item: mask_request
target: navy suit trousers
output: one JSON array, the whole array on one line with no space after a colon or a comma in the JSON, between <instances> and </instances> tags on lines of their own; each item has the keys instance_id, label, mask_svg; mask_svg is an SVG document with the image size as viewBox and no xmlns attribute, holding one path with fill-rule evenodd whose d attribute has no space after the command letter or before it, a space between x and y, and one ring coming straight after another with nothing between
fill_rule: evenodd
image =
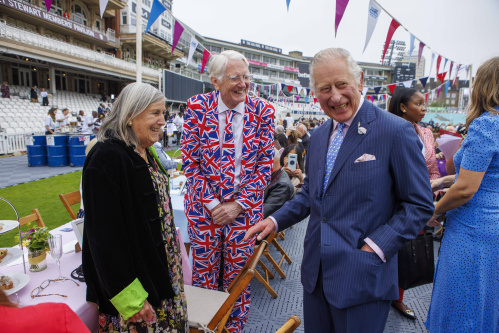
<instances>
[{"instance_id":1,"label":"navy suit trousers","mask_svg":"<svg viewBox=\"0 0 499 333\"><path fill-rule=\"evenodd\" d=\"M323 291L322 267L320 265L318 279L315 290L310 294L304 290L303 304L305 332L308 333L327 332L336 333L382 333L384 329L389 313L391 301L379 301L362 304L342 309L337 308L328 303Z\"/></svg>"}]
</instances>

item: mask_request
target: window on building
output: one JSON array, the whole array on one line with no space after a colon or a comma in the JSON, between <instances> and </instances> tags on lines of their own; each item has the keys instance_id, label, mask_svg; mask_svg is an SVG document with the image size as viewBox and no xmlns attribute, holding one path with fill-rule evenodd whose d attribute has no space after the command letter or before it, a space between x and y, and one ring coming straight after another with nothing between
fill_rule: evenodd
<instances>
[{"instance_id":1,"label":"window on building","mask_svg":"<svg viewBox=\"0 0 499 333\"><path fill-rule=\"evenodd\" d=\"M52 3L51 8L49 12L57 15L62 16L63 14L63 10L61 0L54 0ZM45 1L42 1L42 7L45 8L46 8L46 6ZM31 1L28 2L31 3Z\"/></svg>"},{"instance_id":2,"label":"window on building","mask_svg":"<svg viewBox=\"0 0 499 333\"><path fill-rule=\"evenodd\" d=\"M261 72L260 68L255 67L251 66L250 69L251 73L256 74L260 74Z\"/></svg>"},{"instance_id":3,"label":"window on building","mask_svg":"<svg viewBox=\"0 0 499 333\"><path fill-rule=\"evenodd\" d=\"M451 96L452 98L456 98L456 93L452 93Z\"/></svg>"},{"instance_id":4,"label":"window on building","mask_svg":"<svg viewBox=\"0 0 499 333\"><path fill-rule=\"evenodd\" d=\"M211 52L214 53L220 54L221 52L221 47L211 46Z\"/></svg>"},{"instance_id":5,"label":"window on building","mask_svg":"<svg viewBox=\"0 0 499 333\"><path fill-rule=\"evenodd\" d=\"M287 67L291 67L291 62L286 60L282 60L280 61L281 65L282 66Z\"/></svg>"},{"instance_id":6,"label":"window on building","mask_svg":"<svg viewBox=\"0 0 499 333\"><path fill-rule=\"evenodd\" d=\"M250 55L252 56L251 60L256 61L260 61L260 57L261 59L260 55L254 54Z\"/></svg>"},{"instance_id":7,"label":"window on building","mask_svg":"<svg viewBox=\"0 0 499 333\"><path fill-rule=\"evenodd\" d=\"M293 78L293 74L287 73L285 75L286 80L287 79L292 80Z\"/></svg>"},{"instance_id":8,"label":"window on building","mask_svg":"<svg viewBox=\"0 0 499 333\"><path fill-rule=\"evenodd\" d=\"M268 63L276 65L274 64L277 64L277 59L273 58L269 58L269 62Z\"/></svg>"},{"instance_id":9,"label":"window on building","mask_svg":"<svg viewBox=\"0 0 499 333\"><path fill-rule=\"evenodd\" d=\"M84 11L83 7L78 4L74 4L72 7L72 18L74 22L87 26L88 25L87 16L86 12Z\"/></svg>"},{"instance_id":10,"label":"window on building","mask_svg":"<svg viewBox=\"0 0 499 333\"><path fill-rule=\"evenodd\" d=\"M279 77L278 76L278 73L275 71L270 71L270 77L275 78Z\"/></svg>"},{"instance_id":11,"label":"window on building","mask_svg":"<svg viewBox=\"0 0 499 333\"><path fill-rule=\"evenodd\" d=\"M270 75L270 71L267 69L263 69L263 75L268 76Z\"/></svg>"},{"instance_id":12,"label":"window on building","mask_svg":"<svg viewBox=\"0 0 499 333\"><path fill-rule=\"evenodd\" d=\"M151 0L142 0L142 3L150 8L152 5Z\"/></svg>"},{"instance_id":13,"label":"window on building","mask_svg":"<svg viewBox=\"0 0 499 333\"><path fill-rule=\"evenodd\" d=\"M265 63L270 63L270 58L266 56L263 56L263 60L261 60Z\"/></svg>"},{"instance_id":14,"label":"window on building","mask_svg":"<svg viewBox=\"0 0 499 333\"><path fill-rule=\"evenodd\" d=\"M127 13L126 11L122 11L122 20L121 24L123 25L127 25Z\"/></svg>"},{"instance_id":15,"label":"window on building","mask_svg":"<svg viewBox=\"0 0 499 333\"><path fill-rule=\"evenodd\" d=\"M96 20L95 25L96 29L102 32L103 30L103 25L101 20L97 19Z\"/></svg>"}]
</instances>

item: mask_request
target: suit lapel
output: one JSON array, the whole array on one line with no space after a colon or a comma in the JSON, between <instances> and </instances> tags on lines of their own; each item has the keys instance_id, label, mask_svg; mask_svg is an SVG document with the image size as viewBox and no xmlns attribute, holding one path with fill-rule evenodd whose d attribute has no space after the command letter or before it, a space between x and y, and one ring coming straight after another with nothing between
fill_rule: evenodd
<instances>
[{"instance_id":1,"label":"suit lapel","mask_svg":"<svg viewBox=\"0 0 499 333\"><path fill-rule=\"evenodd\" d=\"M328 182L326 189L327 190L349 157L357 147L369 135L371 128L369 124L374 118L369 115L369 111L371 104L365 100L361 108L353 120L345 138L341 146ZM366 134L359 134L358 127L360 122L360 127L364 127L366 130Z\"/></svg>"},{"instance_id":2,"label":"suit lapel","mask_svg":"<svg viewBox=\"0 0 499 333\"><path fill-rule=\"evenodd\" d=\"M334 124L332 119L329 119L326 123L321 125L328 129L326 131L326 136L323 141L319 139L317 153L318 151L318 165L315 166L318 167L317 187L318 191L317 195L320 197L322 196L323 183L325 175L325 169L326 163L327 153L329 146L329 140ZM314 172L313 167L309 166L308 170L309 174Z\"/></svg>"},{"instance_id":3,"label":"suit lapel","mask_svg":"<svg viewBox=\"0 0 499 333\"><path fill-rule=\"evenodd\" d=\"M257 126L255 106L251 98L248 95L246 98L244 119L243 134L243 142L241 164L241 171L240 178L242 183L245 176L247 172L246 167L247 163L250 162L253 157L248 154L255 154L257 150L253 149L253 144L255 136L257 130Z\"/></svg>"},{"instance_id":4,"label":"suit lapel","mask_svg":"<svg viewBox=\"0 0 499 333\"><path fill-rule=\"evenodd\" d=\"M211 156L205 156L205 158L214 158L213 164L217 167L212 172L219 174L220 172L220 153L219 123L218 110L218 93L216 90L207 101L207 105L203 127L204 131L203 135L205 139L208 146L209 150Z\"/></svg>"}]
</instances>

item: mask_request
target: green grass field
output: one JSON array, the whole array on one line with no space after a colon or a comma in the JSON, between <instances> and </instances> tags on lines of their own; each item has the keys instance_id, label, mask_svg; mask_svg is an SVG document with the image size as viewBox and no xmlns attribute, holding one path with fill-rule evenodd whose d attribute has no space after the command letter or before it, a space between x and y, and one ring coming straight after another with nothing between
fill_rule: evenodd
<instances>
[{"instance_id":1,"label":"green grass field","mask_svg":"<svg viewBox=\"0 0 499 333\"><path fill-rule=\"evenodd\" d=\"M37 208L41 215L46 226L51 230L71 221L71 217L63 205L59 198L59 194L71 192L79 189L82 171L76 171L71 173L9 187L0 189L0 196L11 202L17 210L20 217L29 215L33 209ZM0 200L0 220L16 220L16 214L8 204ZM17 231L11 231L4 234L0 234L0 247L10 247L16 244L14 240ZM79 208L79 203L73 206L76 213ZM172 156L175 151L168 151L167 154ZM21 229L25 232L28 228L24 225Z\"/></svg>"}]
</instances>

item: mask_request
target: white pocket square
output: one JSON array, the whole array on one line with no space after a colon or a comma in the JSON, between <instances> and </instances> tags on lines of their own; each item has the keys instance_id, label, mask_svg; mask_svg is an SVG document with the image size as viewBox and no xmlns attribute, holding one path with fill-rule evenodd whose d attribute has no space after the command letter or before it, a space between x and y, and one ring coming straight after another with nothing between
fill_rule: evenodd
<instances>
[{"instance_id":1,"label":"white pocket square","mask_svg":"<svg viewBox=\"0 0 499 333\"><path fill-rule=\"evenodd\" d=\"M364 154L358 158L354 161L354 163L358 163L363 162L372 161L376 160L376 157L373 155L368 154Z\"/></svg>"}]
</instances>

